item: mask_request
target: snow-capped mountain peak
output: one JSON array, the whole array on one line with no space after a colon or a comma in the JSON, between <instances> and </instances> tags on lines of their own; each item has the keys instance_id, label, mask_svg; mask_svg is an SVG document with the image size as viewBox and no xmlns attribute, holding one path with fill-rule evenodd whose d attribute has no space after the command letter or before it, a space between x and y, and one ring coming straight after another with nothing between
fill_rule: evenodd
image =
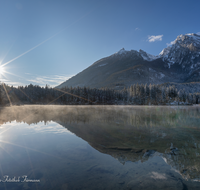
<instances>
[{"instance_id":1,"label":"snow-capped mountain peak","mask_svg":"<svg viewBox=\"0 0 200 190\"><path fill-rule=\"evenodd\" d=\"M169 82L177 83L196 82L200 82L200 34L189 33L185 35L181 34L164 49L162 51L158 56L154 56L149 54L142 50L126 50L123 48L117 52L109 56L103 58L97 61L87 68L70 79L58 86L60 88L67 86L79 86L81 87L88 86L96 88L102 88L106 87L118 89L123 89L124 87L128 87L133 84L143 84L148 83L157 84Z\"/></svg>"},{"instance_id":2,"label":"snow-capped mountain peak","mask_svg":"<svg viewBox=\"0 0 200 190\"><path fill-rule=\"evenodd\" d=\"M114 54L120 54L118 55L125 54L128 52L128 51L123 48L121 49L117 52Z\"/></svg>"},{"instance_id":3,"label":"snow-capped mountain peak","mask_svg":"<svg viewBox=\"0 0 200 190\"><path fill-rule=\"evenodd\" d=\"M134 56L142 58L145 60L150 62L160 58L164 61L169 68L176 63L178 63L183 68L194 68L193 64L197 62L197 61L200 62L200 33L188 33L184 35L182 34L180 35L165 48L161 51L159 55L155 56L150 54L140 49L139 51L133 50L128 51L123 48L111 56L120 56L119 59L129 56Z\"/></svg>"},{"instance_id":4,"label":"snow-capped mountain peak","mask_svg":"<svg viewBox=\"0 0 200 190\"><path fill-rule=\"evenodd\" d=\"M196 60L195 63L199 57L200 53L200 35L198 34L193 33L189 33L184 35L183 34L179 35L176 39L169 44L168 47L163 49L159 55L163 60L164 61L168 63L169 69L173 64L177 63L183 67L181 68L185 68L188 66L192 67L189 65L193 64L194 60Z\"/></svg>"},{"instance_id":5,"label":"snow-capped mountain peak","mask_svg":"<svg viewBox=\"0 0 200 190\"><path fill-rule=\"evenodd\" d=\"M182 35L182 34L178 36L176 40L175 39L175 43L188 44L189 44L193 43L195 47L196 46L200 47L200 35L193 33L188 33L184 35Z\"/></svg>"},{"instance_id":6,"label":"snow-capped mountain peak","mask_svg":"<svg viewBox=\"0 0 200 190\"><path fill-rule=\"evenodd\" d=\"M158 56L156 56L149 54L146 52L140 49L139 52L135 50L132 50L128 51L130 50L126 50L123 48L121 49L117 52L112 55L113 56L114 54L114 56L118 55L117 56L119 55L122 56L127 55L128 57L131 53L131 55L134 54L137 56L141 57L145 60L148 61L152 61L160 57Z\"/></svg>"}]
</instances>

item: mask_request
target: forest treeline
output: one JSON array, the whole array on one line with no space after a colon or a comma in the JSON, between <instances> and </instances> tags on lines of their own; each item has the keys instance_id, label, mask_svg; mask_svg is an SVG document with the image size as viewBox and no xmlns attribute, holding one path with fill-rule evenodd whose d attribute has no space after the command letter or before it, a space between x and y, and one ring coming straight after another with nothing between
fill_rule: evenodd
<instances>
[{"instance_id":1,"label":"forest treeline","mask_svg":"<svg viewBox=\"0 0 200 190\"><path fill-rule=\"evenodd\" d=\"M156 105L179 104L196 104L200 103L200 93L194 93L192 94L187 92L183 89L178 91L174 86L164 87L160 85L150 84L151 85L135 84L120 91L112 89L104 88L100 89L85 87L67 87L60 89L53 88L46 85L45 87L41 87L37 85L20 86L18 87L9 86L5 84L0 84L0 105L3 106L10 104L46 104L81 105L86 105L91 104L98 105L102 105L106 104L111 105L117 105L122 104L127 105Z\"/></svg>"}]
</instances>

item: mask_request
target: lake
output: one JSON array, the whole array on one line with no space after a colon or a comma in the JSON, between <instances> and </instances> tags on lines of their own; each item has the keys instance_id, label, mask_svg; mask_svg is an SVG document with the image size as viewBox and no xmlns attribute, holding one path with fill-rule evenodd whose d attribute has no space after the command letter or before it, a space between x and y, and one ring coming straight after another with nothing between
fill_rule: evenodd
<instances>
[{"instance_id":1,"label":"lake","mask_svg":"<svg viewBox=\"0 0 200 190\"><path fill-rule=\"evenodd\" d=\"M119 189L150 189L179 189L183 190L192 189L200 189L200 106L86 106L54 106L28 105L26 106L17 106L1 108L0 111L0 189L10 190L35 189L61 190L108 189L118 190Z\"/></svg>"}]
</instances>

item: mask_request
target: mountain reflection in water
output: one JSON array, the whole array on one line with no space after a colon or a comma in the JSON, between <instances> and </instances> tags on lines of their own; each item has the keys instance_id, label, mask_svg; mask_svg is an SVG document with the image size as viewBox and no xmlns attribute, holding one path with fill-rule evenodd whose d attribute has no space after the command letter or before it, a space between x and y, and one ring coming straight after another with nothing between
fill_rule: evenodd
<instances>
[{"instance_id":1,"label":"mountain reflection in water","mask_svg":"<svg viewBox=\"0 0 200 190\"><path fill-rule=\"evenodd\" d=\"M21 106L1 108L0 113L1 137L6 131L6 126L10 121L22 126L22 122L29 124L35 130L39 133L43 131L46 135L47 132L60 134L65 133L74 134L87 142L94 148L100 152L111 156L121 163L118 167L131 167L130 163L136 163L140 165L135 168L135 175L141 172L141 177L135 177L131 179L127 168L127 174L122 176L116 172L116 176L118 175L119 182L115 182L119 185L110 187L110 188L123 189L129 188L142 189L157 189L165 187L167 189L178 189L199 188L200 170L200 106L173 107L159 106L78 106L42 106L36 105L34 106ZM104 174L108 179L115 172L111 165L110 168L102 168L97 165L89 165L87 170L93 176L95 176L95 172ZM60 145L60 147L51 145L58 151L66 153L65 147ZM79 186L74 189L78 188L87 189L88 185L85 181ZM46 127L32 124L41 124L41 122L47 123ZM65 184L62 188L65 189L74 187ZM13 130L16 124L13 124L9 130ZM102 186L94 189L101 189L106 188ZM59 179L56 183L63 183ZM31 185L26 187L31 190ZM171 169L165 169L169 165ZM108 190L109 185L105 183ZM34 156L30 159L37 159ZM145 174L145 167L148 174ZM77 156L82 155L77 152ZM79 157L76 162L80 162ZM96 176L102 181L100 176ZM57 127L55 123L59 124Z\"/></svg>"}]
</instances>

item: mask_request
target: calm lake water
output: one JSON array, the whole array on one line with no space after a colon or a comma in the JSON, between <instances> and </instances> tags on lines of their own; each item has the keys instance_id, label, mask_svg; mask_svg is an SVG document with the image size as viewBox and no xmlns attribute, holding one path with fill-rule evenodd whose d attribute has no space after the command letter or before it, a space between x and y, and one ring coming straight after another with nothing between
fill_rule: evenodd
<instances>
[{"instance_id":1,"label":"calm lake water","mask_svg":"<svg viewBox=\"0 0 200 190\"><path fill-rule=\"evenodd\" d=\"M15 106L17 107L3 108L0 109L0 189L6 190L39 189L58 190L106 189L110 190L125 189L154 189L178 189L182 190L193 189L200 189L200 106L182 106L178 107L150 106Z\"/></svg>"}]
</instances>

